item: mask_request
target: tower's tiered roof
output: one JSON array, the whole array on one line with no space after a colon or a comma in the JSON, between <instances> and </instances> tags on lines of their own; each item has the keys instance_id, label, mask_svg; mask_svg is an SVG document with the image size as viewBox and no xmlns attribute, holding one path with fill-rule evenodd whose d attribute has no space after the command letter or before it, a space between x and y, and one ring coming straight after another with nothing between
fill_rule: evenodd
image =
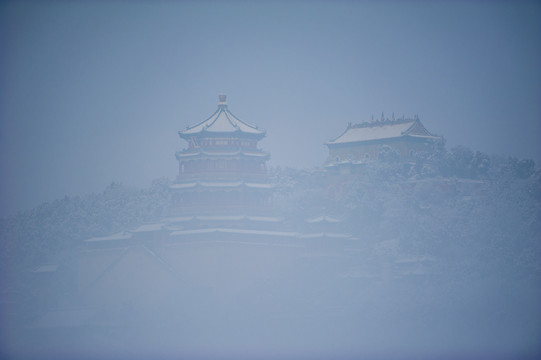
<instances>
[{"instance_id":1,"label":"tower's tiered roof","mask_svg":"<svg viewBox=\"0 0 541 360\"><path fill-rule=\"evenodd\" d=\"M219 100L218 109L207 119L193 126L189 126L184 130L179 131L179 135L181 138L188 139L194 136L205 136L210 135L214 136L222 134L225 135L245 135L257 138L263 138L265 135L265 131L244 122L230 112L226 103L226 95L220 95Z\"/></svg>"}]
</instances>

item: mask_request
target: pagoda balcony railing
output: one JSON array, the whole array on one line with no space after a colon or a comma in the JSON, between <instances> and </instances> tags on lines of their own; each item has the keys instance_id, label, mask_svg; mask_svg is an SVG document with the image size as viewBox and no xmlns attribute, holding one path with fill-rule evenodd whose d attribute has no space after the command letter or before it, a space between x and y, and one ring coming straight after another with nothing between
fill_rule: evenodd
<instances>
[{"instance_id":1,"label":"pagoda balcony railing","mask_svg":"<svg viewBox=\"0 0 541 360\"><path fill-rule=\"evenodd\" d=\"M216 144L212 145L212 143L205 145L196 145L190 146L181 150L181 152L188 152L211 151L240 151L259 152L263 152L263 150L257 147L257 143L251 143L249 146L248 144L244 145L232 145L228 144L222 145Z\"/></svg>"},{"instance_id":2,"label":"pagoda balcony railing","mask_svg":"<svg viewBox=\"0 0 541 360\"><path fill-rule=\"evenodd\" d=\"M181 150L176 153L176 156L180 158L185 157L187 158L199 156L213 156L224 157L231 156L236 157L246 155L246 156L269 157L269 153L266 152L261 149L255 147L251 148L247 147L207 147L203 148L190 148Z\"/></svg>"}]
</instances>

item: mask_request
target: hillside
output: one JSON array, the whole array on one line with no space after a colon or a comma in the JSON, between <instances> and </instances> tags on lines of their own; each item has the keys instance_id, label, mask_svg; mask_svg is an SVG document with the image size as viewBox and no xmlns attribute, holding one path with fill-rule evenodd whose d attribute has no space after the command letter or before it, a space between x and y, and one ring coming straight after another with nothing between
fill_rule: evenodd
<instances>
[{"instance_id":1,"label":"hillside","mask_svg":"<svg viewBox=\"0 0 541 360\"><path fill-rule=\"evenodd\" d=\"M286 349L303 352L335 346L345 351L372 351L385 355L390 342L395 350L430 357L430 351L459 352L459 356L480 353L489 356L504 354L534 356L540 352L537 341L541 332L541 313L538 306L541 289L541 173L531 161L489 156L462 148L419 156L414 166L397 161L391 151L382 161L364 165L362 176L331 176L322 169L271 169L270 177L278 186L274 196L275 210L284 217L284 227L291 229L302 227L306 219L320 216L341 219L339 231L354 236L345 248L342 242L308 243L302 248L277 247L259 250L242 246L241 242L228 248L218 246L226 256L213 257L217 249L204 245L195 263L229 271L239 278L229 278L226 272L216 275L221 282L209 291L200 284L179 283L160 308L120 309L100 315L128 323L131 333L124 333L123 326L108 335L128 346L147 346L152 353L163 344L185 348L205 339L213 350L233 344L242 346L248 338L270 347L276 340ZM162 179L154 182L149 189L135 190L113 183L100 194L57 200L2 221L3 310L9 309L8 316L22 326L34 324L53 310L78 305L75 263L66 262L56 271L61 275L52 283L55 289L42 289L31 275L36 267L71 258L84 239L132 229L141 223L155 221L167 216L169 200L168 181ZM211 337L215 328L225 329L221 336ZM60 337L61 341L82 341L75 336L70 340ZM190 321L189 328L178 325ZM272 332L275 340L266 338Z\"/></svg>"}]
</instances>

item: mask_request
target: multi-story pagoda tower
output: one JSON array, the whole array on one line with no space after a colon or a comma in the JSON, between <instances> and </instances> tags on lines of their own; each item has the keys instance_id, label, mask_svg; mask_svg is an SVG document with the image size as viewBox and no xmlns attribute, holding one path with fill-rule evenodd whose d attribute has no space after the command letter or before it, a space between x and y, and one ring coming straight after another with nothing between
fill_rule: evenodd
<instances>
[{"instance_id":1,"label":"multi-story pagoda tower","mask_svg":"<svg viewBox=\"0 0 541 360\"><path fill-rule=\"evenodd\" d=\"M171 187L173 194L173 213L180 214L254 214L267 207L273 186L268 183L266 163L270 155L258 148L258 141L265 137L265 131L244 122L230 112L226 103L226 95L220 95L217 110L205 120L178 132L179 136L188 143L188 147L176 153L179 166L179 172L176 181Z\"/></svg>"}]
</instances>

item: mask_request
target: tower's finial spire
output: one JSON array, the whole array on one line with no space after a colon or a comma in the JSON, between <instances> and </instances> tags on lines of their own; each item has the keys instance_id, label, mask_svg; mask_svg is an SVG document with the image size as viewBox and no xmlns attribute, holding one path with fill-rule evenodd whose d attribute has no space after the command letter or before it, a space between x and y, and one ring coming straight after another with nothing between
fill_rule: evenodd
<instances>
[{"instance_id":1,"label":"tower's finial spire","mask_svg":"<svg viewBox=\"0 0 541 360\"><path fill-rule=\"evenodd\" d=\"M227 107L227 105L226 101L227 95L225 94L220 94L219 97L219 106L222 107Z\"/></svg>"}]
</instances>

